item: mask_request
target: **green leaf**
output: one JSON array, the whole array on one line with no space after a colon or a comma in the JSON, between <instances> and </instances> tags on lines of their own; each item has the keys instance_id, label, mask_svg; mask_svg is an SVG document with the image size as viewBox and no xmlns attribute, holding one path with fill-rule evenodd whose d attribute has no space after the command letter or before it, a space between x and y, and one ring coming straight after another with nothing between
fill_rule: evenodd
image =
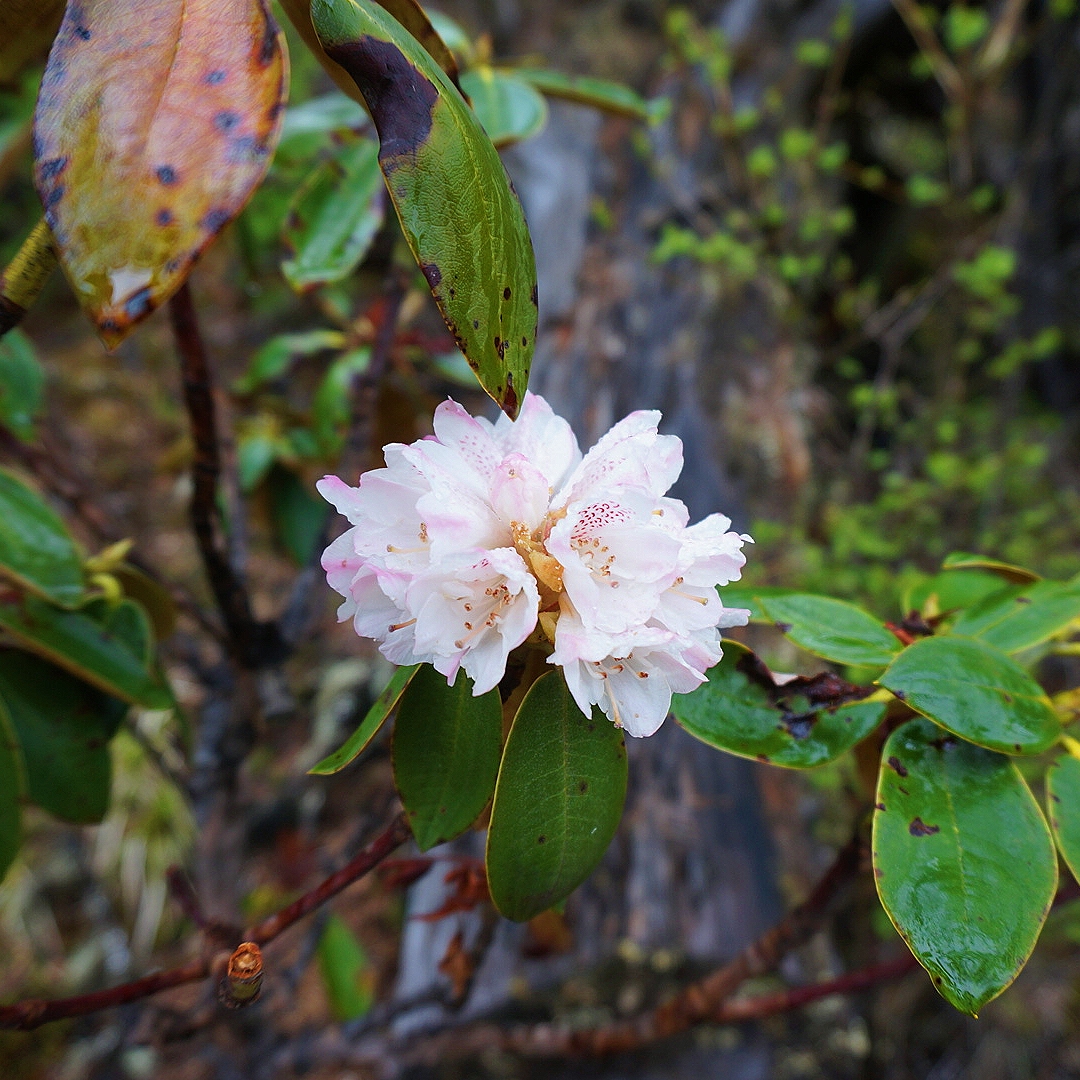
<instances>
[{"instance_id":1,"label":"green leaf","mask_svg":"<svg viewBox=\"0 0 1080 1080\"><path fill-rule=\"evenodd\" d=\"M556 97L646 122L657 123L667 115L671 103L665 98L646 100L628 87L622 84L586 76L574 76L547 69L523 67L514 70L517 76L548 96Z\"/></svg>"},{"instance_id":2,"label":"green leaf","mask_svg":"<svg viewBox=\"0 0 1080 1080\"><path fill-rule=\"evenodd\" d=\"M20 805L25 789L25 777L21 755L13 725L0 698L0 882L6 874L21 847L21 812Z\"/></svg>"},{"instance_id":3,"label":"green leaf","mask_svg":"<svg viewBox=\"0 0 1080 1080\"><path fill-rule=\"evenodd\" d=\"M76 604L83 595L83 576L80 556L62 521L34 491L8 472L0 469L0 574L14 581L23 588L61 604Z\"/></svg>"},{"instance_id":4,"label":"green leaf","mask_svg":"<svg viewBox=\"0 0 1080 1080\"><path fill-rule=\"evenodd\" d=\"M773 621L765 612L762 602L774 597L786 597L799 594L797 590L774 586L729 585L718 588L719 594L725 608L736 608L749 609L751 613L750 621L754 623L763 623L771 625Z\"/></svg>"},{"instance_id":5,"label":"green leaf","mask_svg":"<svg viewBox=\"0 0 1080 1080\"><path fill-rule=\"evenodd\" d=\"M570 695L561 672L555 670L541 677L529 690L513 722L503 754L491 814L486 855L489 886L494 904L505 917L524 922L562 900L590 874L605 852L621 818L627 783L627 756L622 734L595 708L591 717L584 716Z\"/></svg>"},{"instance_id":6,"label":"green leaf","mask_svg":"<svg viewBox=\"0 0 1080 1080\"><path fill-rule=\"evenodd\" d=\"M337 1021L349 1021L364 1016L370 1009L374 1001L374 972L363 946L344 922L337 915L330 915L318 942L318 963L333 1015Z\"/></svg>"},{"instance_id":7,"label":"green leaf","mask_svg":"<svg viewBox=\"0 0 1080 1080\"><path fill-rule=\"evenodd\" d=\"M34 436L34 422L42 407L45 376L28 337L16 328L0 338L0 421L23 442L30 442Z\"/></svg>"},{"instance_id":8,"label":"green leaf","mask_svg":"<svg viewBox=\"0 0 1080 1080\"><path fill-rule=\"evenodd\" d=\"M321 285L342 280L352 273L367 253L383 220L384 189L378 161L378 146L373 140L361 139L340 147L334 156L317 167L298 190L283 229L282 240L293 256L282 263L282 272L292 288L302 293Z\"/></svg>"},{"instance_id":9,"label":"green leaf","mask_svg":"<svg viewBox=\"0 0 1080 1080\"><path fill-rule=\"evenodd\" d=\"M345 352L331 364L313 396L312 407L312 425L319 445L329 452L337 452L342 445L345 428L350 418L353 398L352 387L355 377L365 372L370 367L371 347L365 346Z\"/></svg>"},{"instance_id":10,"label":"green leaf","mask_svg":"<svg viewBox=\"0 0 1080 1080\"><path fill-rule=\"evenodd\" d=\"M948 555L942 563L942 570L963 569L971 569L986 570L1014 583L1023 584L1039 581L1039 575L1028 569L985 556L961 552Z\"/></svg>"},{"instance_id":11,"label":"green leaf","mask_svg":"<svg viewBox=\"0 0 1080 1080\"><path fill-rule=\"evenodd\" d=\"M762 608L788 638L806 650L837 663L877 666L886 666L902 647L896 637L888 631L880 621L854 605L838 600L806 594L793 594L786 596L766 597L761 600Z\"/></svg>"},{"instance_id":12,"label":"green leaf","mask_svg":"<svg viewBox=\"0 0 1080 1080\"><path fill-rule=\"evenodd\" d=\"M1052 763L1046 774L1047 806L1051 828L1058 848L1074 877L1080 880L1080 760L1069 754L1063 754Z\"/></svg>"},{"instance_id":13,"label":"green leaf","mask_svg":"<svg viewBox=\"0 0 1080 1080\"><path fill-rule=\"evenodd\" d=\"M363 721L344 744L310 769L308 773L318 775L330 775L339 771L356 759L370 743L393 712L406 688L421 666L417 664L397 668L384 689L370 708Z\"/></svg>"},{"instance_id":14,"label":"green leaf","mask_svg":"<svg viewBox=\"0 0 1080 1080\"><path fill-rule=\"evenodd\" d=\"M349 0L313 0L310 15L327 54L351 75L367 102L381 140L379 160L405 235L453 336L484 387L510 417L515 416L527 384L537 325L535 261L524 217L499 156L464 99L431 57L397 22L378 7Z\"/></svg>"},{"instance_id":15,"label":"green leaf","mask_svg":"<svg viewBox=\"0 0 1080 1080\"><path fill-rule=\"evenodd\" d=\"M1041 643L1067 629L1069 624L1080 617L1080 580L1067 583L1040 581L1034 584L1014 586L994 593L962 612L950 628L953 633L979 638L1005 652L1012 653Z\"/></svg>"},{"instance_id":16,"label":"green leaf","mask_svg":"<svg viewBox=\"0 0 1080 1080\"><path fill-rule=\"evenodd\" d=\"M1008 758L951 738L928 721L918 720L901 726L890 737L884 749L873 822L873 857L877 889L885 910L942 995L961 1011L973 1015L1012 982L1030 955L1052 902L1057 882L1057 862L1048 827L1021 775Z\"/></svg>"},{"instance_id":17,"label":"green leaf","mask_svg":"<svg viewBox=\"0 0 1080 1080\"><path fill-rule=\"evenodd\" d=\"M919 639L904 650L878 681L911 707L964 739L1004 753L1031 754L1045 750L1059 736L1061 728L1048 696L1018 664L1001 652L977 639L948 636Z\"/></svg>"},{"instance_id":18,"label":"green leaf","mask_svg":"<svg viewBox=\"0 0 1080 1080\"><path fill-rule=\"evenodd\" d=\"M445 677L426 664L413 677L401 700L394 730L392 754L395 783L418 846L423 852L464 832L476 820L492 796L498 771L502 729L502 712L497 688L476 698L472 694L472 681L460 671L453 687L447 685Z\"/></svg>"},{"instance_id":19,"label":"green leaf","mask_svg":"<svg viewBox=\"0 0 1080 1080\"><path fill-rule=\"evenodd\" d=\"M288 468L276 467L271 471L268 483L272 517L277 538L297 566L305 566L311 560L328 516L326 503L313 495L307 484Z\"/></svg>"},{"instance_id":20,"label":"green leaf","mask_svg":"<svg viewBox=\"0 0 1080 1080\"><path fill-rule=\"evenodd\" d=\"M317 136L314 146L322 145L324 136L347 129L358 133L370 125L370 120L359 104L340 92L334 91L288 107L285 113L277 154L292 154L292 144L305 145L308 137Z\"/></svg>"},{"instance_id":21,"label":"green leaf","mask_svg":"<svg viewBox=\"0 0 1080 1080\"><path fill-rule=\"evenodd\" d=\"M930 597L936 597L936 614L968 607L1003 588L1002 577L991 572L972 568L947 570L919 582L907 591L902 600L901 607L905 614L912 611L922 612Z\"/></svg>"},{"instance_id":22,"label":"green leaf","mask_svg":"<svg viewBox=\"0 0 1080 1080\"><path fill-rule=\"evenodd\" d=\"M341 349L347 340L341 331L326 329L318 329L305 332L279 335L269 340L256 351L246 372L233 383L233 392L247 395L266 383L282 377L289 369L296 359L321 352Z\"/></svg>"},{"instance_id":23,"label":"green leaf","mask_svg":"<svg viewBox=\"0 0 1080 1080\"><path fill-rule=\"evenodd\" d=\"M542 130L547 121L548 109L543 97L527 82L504 70L494 69L485 65L472 68L461 76L462 89L469 97L472 107L488 136L496 147L502 147L528 138Z\"/></svg>"},{"instance_id":24,"label":"green leaf","mask_svg":"<svg viewBox=\"0 0 1080 1080\"><path fill-rule=\"evenodd\" d=\"M162 4L149 13L107 0L84 0L69 4L49 56L34 115L35 183L65 272L79 302L111 348L179 288L202 253L241 209L262 179L273 155L288 89L288 64L283 38L265 0L225 0L211 5Z\"/></svg>"},{"instance_id":25,"label":"green leaf","mask_svg":"<svg viewBox=\"0 0 1080 1080\"><path fill-rule=\"evenodd\" d=\"M174 701L168 688L123 638L83 612L63 610L28 596L19 604L0 604L0 626L27 650L58 665L74 675L127 702L160 709L172 708Z\"/></svg>"},{"instance_id":26,"label":"green leaf","mask_svg":"<svg viewBox=\"0 0 1080 1080\"><path fill-rule=\"evenodd\" d=\"M108 809L111 778L111 761L108 745L128 707L51 664L18 650L0 651L0 697L15 731L25 764L28 796L33 802L59 818L74 823L93 823L101 821Z\"/></svg>"},{"instance_id":27,"label":"green leaf","mask_svg":"<svg viewBox=\"0 0 1080 1080\"><path fill-rule=\"evenodd\" d=\"M725 643L725 658L708 672L708 681L690 694L673 696L672 713L681 726L698 739L718 749L774 765L796 768L812 768L836 759L876 728L884 716L885 702L854 701L835 707L824 707L808 698L806 680L798 680L789 687L769 687L739 666L745 655Z\"/></svg>"}]
</instances>

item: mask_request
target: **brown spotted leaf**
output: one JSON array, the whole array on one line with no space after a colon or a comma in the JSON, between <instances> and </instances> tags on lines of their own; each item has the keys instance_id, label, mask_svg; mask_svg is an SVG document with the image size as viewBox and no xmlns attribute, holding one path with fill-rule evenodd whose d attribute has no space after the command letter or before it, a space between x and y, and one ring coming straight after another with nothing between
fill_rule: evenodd
<instances>
[{"instance_id":1,"label":"brown spotted leaf","mask_svg":"<svg viewBox=\"0 0 1080 1080\"><path fill-rule=\"evenodd\" d=\"M512 418L526 389L537 324L535 261L524 215L498 154L476 117L448 77L414 38L378 4L353 0L313 0L312 20L328 55L350 73L363 95L380 137L379 162L404 233L451 332L482 386Z\"/></svg>"},{"instance_id":2,"label":"brown spotted leaf","mask_svg":"<svg viewBox=\"0 0 1080 1080\"><path fill-rule=\"evenodd\" d=\"M267 169L279 130L287 88L288 64L283 39L264 0L145 0L137 8L110 0L71 0L48 59L35 117L35 181L67 275L80 301L108 346L114 346L182 284L196 259L243 206Z\"/></svg>"}]
</instances>

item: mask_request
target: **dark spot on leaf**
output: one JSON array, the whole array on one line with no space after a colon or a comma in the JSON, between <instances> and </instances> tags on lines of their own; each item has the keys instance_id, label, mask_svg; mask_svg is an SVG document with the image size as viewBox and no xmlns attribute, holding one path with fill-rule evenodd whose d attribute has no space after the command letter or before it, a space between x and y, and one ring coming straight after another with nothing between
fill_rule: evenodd
<instances>
[{"instance_id":1,"label":"dark spot on leaf","mask_svg":"<svg viewBox=\"0 0 1080 1080\"><path fill-rule=\"evenodd\" d=\"M527 337L523 336L521 340L521 344L523 348L527 347L528 341Z\"/></svg>"},{"instance_id":2,"label":"dark spot on leaf","mask_svg":"<svg viewBox=\"0 0 1080 1080\"><path fill-rule=\"evenodd\" d=\"M227 224L231 216L228 210L220 208L215 208L207 212L202 219L201 224L208 232L217 232Z\"/></svg>"},{"instance_id":3,"label":"dark spot on leaf","mask_svg":"<svg viewBox=\"0 0 1080 1080\"><path fill-rule=\"evenodd\" d=\"M479 327L479 321L475 319L474 319L472 323L474 330L478 329Z\"/></svg>"},{"instance_id":4,"label":"dark spot on leaf","mask_svg":"<svg viewBox=\"0 0 1080 1080\"><path fill-rule=\"evenodd\" d=\"M178 178L176 171L171 165L163 165L155 168L155 174L157 178L162 184L169 185L175 184Z\"/></svg>"},{"instance_id":5,"label":"dark spot on leaf","mask_svg":"<svg viewBox=\"0 0 1080 1080\"><path fill-rule=\"evenodd\" d=\"M258 59L262 66L268 65L274 58L277 52L277 44L276 27L273 22L268 16L268 6L264 22L263 35Z\"/></svg>"},{"instance_id":6,"label":"dark spot on leaf","mask_svg":"<svg viewBox=\"0 0 1080 1080\"><path fill-rule=\"evenodd\" d=\"M91 39L92 33L90 29L82 25L76 25L74 29L74 34L83 41L87 41Z\"/></svg>"},{"instance_id":7,"label":"dark spot on leaf","mask_svg":"<svg viewBox=\"0 0 1080 1080\"><path fill-rule=\"evenodd\" d=\"M1019 754L1022 750L1021 744L1014 744L1014 748L1015 752Z\"/></svg>"},{"instance_id":8,"label":"dark spot on leaf","mask_svg":"<svg viewBox=\"0 0 1080 1080\"><path fill-rule=\"evenodd\" d=\"M209 72L204 76L204 82L209 85L218 85L225 81L226 75L226 71L221 69L217 69Z\"/></svg>"},{"instance_id":9,"label":"dark spot on leaf","mask_svg":"<svg viewBox=\"0 0 1080 1080\"><path fill-rule=\"evenodd\" d=\"M538 286L534 284L531 291L530 298L534 306L538 306Z\"/></svg>"},{"instance_id":10,"label":"dark spot on leaf","mask_svg":"<svg viewBox=\"0 0 1080 1080\"><path fill-rule=\"evenodd\" d=\"M809 736L818 718L816 711L798 714L785 713L782 719L783 727L792 738L799 740Z\"/></svg>"},{"instance_id":11,"label":"dark spot on leaf","mask_svg":"<svg viewBox=\"0 0 1080 1080\"><path fill-rule=\"evenodd\" d=\"M912 836L921 837L932 835L940 832L940 827L935 825L929 825L923 822L921 818L916 816L909 825L909 832Z\"/></svg>"},{"instance_id":12,"label":"dark spot on leaf","mask_svg":"<svg viewBox=\"0 0 1080 1080\"><path fill-rule=\"evenodd\" d=\"M106 333L111 333L119 331L121 328L119 323L114 318L107 318L100 321L99 328Z\"/></svg>"},{"instance_id":13,"label":"dark spot on leaf","mask_svg":"<svg viewBox=\"0 0 1080 1080\"><path fill-rule=\"evenodd\" d=\"M875 808L880 811L885 812L886 808L885 804L880 802L875 803Z\"/></svg>"},{"instance_id":14,"label":"dark spot on leaf","mask_svg":"<svg viewBox=\"0 0 1080 1080\"><path fill-rule=\"evenodd\" d=\"M267 155L269 151L264 141L250 134L242 134L230 143L227 154L227 160L232 164L244 164L257 161Z\"/></svg>"},{"instance_id":15,"label":"dark spot on leaf","mask_svg":"<svg viewBox=\"0 0 1080 1080\"><path fill-rule=\"evenodd\" d=\"M934 984L939 986L943 984L943 978L939 975L934 975L933 980Z\"/></svg>"},{"instance_id":16,"label":"dark spot on leaf","mask_svg":"<svg viewBox=\"0 0 1080 1080\"><path fill-rule=\"evenodd\" d=\"M545 835L541 834L537 839L537 843L542 845L542 844L546 843L546 839L547 839Z\"/></svg>"},{"instance_id":17,"label":"dark spot on leaf","mask_svg":"<svg viewBox=\"0 0 1080 1080\"><path fill-rule=\"evenodd\" d=\"M769 755L761 754L756 755L756 760L762 763L769 763L770 760L768 756Z\"/></svg>"},{"instance_id":18,"label":"dark spot on leaf","mask_svg":"<svg viewBox=\"0 0 1080 1080\"><path fill-rule=\"evenodd\" d=\"M456 296L456 292L454 288L450 286L449 290L449 296L452 300Z\"/></svg>"},{"instance_id":19,"label":"dark spot on leaf","mask_svg":"<svg viewBox=\"0 0 1080 1080\"><path fill-rule=\"evenodd\" d=\"M500 336L496 335L493 340L494 347L499 357L500 361L503 361L505 356L506 343L502 340Z\"/></svg>"},{"instance_id":20,"label":"dark spot on leaf","mask_svg":"<svg viewBox=\"0 0 1080 1080\"><path fill-rule=\"evenodd\" d=\"M124 313L132 320L138 320L149 312L151 308L151 292L149 287L143 287L124 302Z\"/></svg>"},{"instance_id":21,"label":"dark spot on leaf","mask_svg":"<svg viewBox=\"0 0 1080 1080\"><path fill-rule=\"evenodd\" d=\"M241 119L238 113L228 110L222 110L215 114L213 121L215 128L221 131L227 131L231 130L239 124Z\"/></svg>"},{"instance_id":22,"label":"dark spot on leaf","mask_svg":"<svg viewBox=\"0 0 1080 1080\"><path fill-rule=\"evenodd\" d=\"M776 629L785 634L790 632L793 628L793 624L782 622L774 622Z\"/></svg>"},{"instance_id":23,"label":"dark spot on leaf","mask_svg":"<svg viewBox=\"0 0 1080 1080\"><path fill-rule=\"evenodd\" d=\"M591 721L586 725L587 731L591 733L595 730L595 724Z\"/></svg>"},{"instance_id":24,"label":"dark spot on leaf","mask_svg":"<svg viewBox=\"0 0 1080 1080\"><path fill-rule=\"evenodd\" d=\"M167 274L174 274L179 270L182 264L180 259L174 257L167 261L164 268Z\"/></svg>"},{"instance_id":25,"label":"dark spot on leaf","mask_svg":"<svg viewBox=\"0 0 1080 1080\"><path fill-rule=\"evenodd\" d=\"M433 110L439 99L437 87L411 64L396 46L369 35L362 35L358 40L328 47L326 53L345 69L361 91L370 111L380 138L379 159L388 171L396 164L395 159L414 154L427 141L431 131Z\"/></svg>"},{"instance_id":26,"label":"dark spot on leaf","mask_svg":"<svg viewBox=\"0 0 1080 1080\"><path fill-rule=\"evenodd\" d=\"M906 693L901 690L891 691L897 699L901 701L906 701Z\"/></svg>"},{"instance_id":27,"label":"dark spot on leaf","mask_svg":"<svg viewBox=\"0 0 1080 1080\"><path fill-rule=\"evenodd\" d=\"M430 289L434 290L440 283L442 279L441 271L438 265L434 263L423 263L420 268L423 274L428 283Z\"/></svg>"},{"instance_id":28,"label":"dark spot on leaf","mask_svg":"<svg viewBox=\"0 0 1080 1080\"><path fill-rule=\"evenodd\" d=\"M503 289L503 299L508 301L511 297L512 293L511 288L508 286Z\"/></svg>"},{"instance_id":29,"label":"dark spot on leaf","mask_svg":"<svg viewBox=\"0 0 1080 1080\"><path fill-rule=\"evenodd\" d=\"M41 180L49 180L53 179L61 173L67 166L70 159L66 156L62 156L43 161L38 167Z\"/></svg>"},{"instance_id":30,"label":"dark spot on leaf","mask_svg":"<svg viewBox=\"0 0 1080 1080\"><path fill-rule=\"evenodd\" d=\"M170 224L174 221L174 215L168 208L160 208L155 215L155 222L160 226L166 226Z\"/></svg>"},{"instance_id":31,"label":"dark spot on leaf","mask_svg":"<svg viewBox=\"0 0 1080 1080\"><path fill-rule=\"evenodd\" d=\"M900 762L898 758L894 756L890 756L887 760L887 765L895 771L900 777L907 777L909 773L905 766Z\"/></svg>"},{"instance_id":32,"label":"dark spot on leaf","mask_svg":"<svg viewBox=\"0 0 1080 1080\"><path fill-rule=\"evenodd\" d=\"M585 794L588 790L588 783L585 779L579 782L578 789L580 794Z\"/></svg>"},{"instance_id":33,"label":"dark spot on leaf","mask_svg":"<svg viewBox=\"0 0 1080 1080\"><path fill-rule=\"evenodd\" d=\"M875 866L874 871L875 878L881 880L884 876L884 872L879 868Z\"/></svg>"},{"instance_id":34,"label":"dark spot on leaf","mask_svg":"<svg viewBox=\"0 0 1080 1080\"><path fill-rule=\"evenodd\" d=\"M50 208L55 207L62 199L66 190L64 184L58 184L49 192L45 199L45 207Z\"/></svg>"},{"instance_id":35,"label":"dark spot on leaf","mask_svg":"<svg viewBox=\"0 0 1080 1080\"><path fill-rule=\"evenodd\" d=\"M1012 704L1013 700L1012 696L1006 692L1002 690L1002 700L1007 704Z\"/></svg>"},{"instance_id":36,"label":"dark spot on leaf","mask_svg":"<svg viewBox=\"0 0 1080 1080\"><path fill-rule=\"evenodd\" d=\"M518 408L518 395L513 383L513 374L508 371L506 388L502 395L502 408L512 417L516 415Z\"/></svg>"},{"instance_id":37,"label":"dark spot on leaf","mask_svg":"<svg viewBox=\"0 0 1080 1080\"><path fill-rule=\"evenodd\" d=\"M1055 802L1061 802L1060 797L1055 794L1050 793L1050 799Z\"/></svg>"},{"instance_id":38,"label":"dark spot on leaf","mask_svg":"<svg viewBox=\"0 0 1080 1080\"><path fill-rule=\"evenodd\" d=\"M1022 604L1028 604L1032 603L1032 598L1024 596L1020 596L1015 598L1017 603Z\"/></svg>"},{"instance_id":39,"label":"dark spot on leaf","mask_svg":"<svg viewBox=\"0 0 1080 1080\"><path fill-rule=\"evenodd\" d=\"M945 735L930 741L930 745L939 752L943 752L955 745L956 740L951 736Z\"/></svg>"}]
</instances>

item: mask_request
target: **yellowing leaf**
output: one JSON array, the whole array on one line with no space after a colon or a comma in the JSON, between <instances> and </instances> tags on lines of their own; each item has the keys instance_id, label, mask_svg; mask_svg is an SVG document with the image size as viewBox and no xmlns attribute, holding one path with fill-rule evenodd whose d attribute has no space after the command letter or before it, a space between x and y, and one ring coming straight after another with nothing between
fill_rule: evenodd
<instances>
[{"instance_id":1,"label":"yellowing leaf","mask_svg":"<svg viewBox=\"0 0 1080 1080\"><path fill-rule=\"evenodd\" d=\"M279 131L287 87L287 61L283 38L263 0L145 0L136 7L113 0L86 0L69 6L49 57L35 116L35 181L67 275L106 345L114 346L182 284L196 259L243 206L267 169Z\"/></svg>"}]
</instances>

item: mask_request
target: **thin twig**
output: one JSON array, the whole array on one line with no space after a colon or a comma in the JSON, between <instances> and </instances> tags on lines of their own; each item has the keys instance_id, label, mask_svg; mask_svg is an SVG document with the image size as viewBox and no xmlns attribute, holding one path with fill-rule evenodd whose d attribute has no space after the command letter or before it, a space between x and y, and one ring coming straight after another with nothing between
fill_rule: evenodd
<instances>
[{"instance_id":1,"label":"thin twig","mask_svg":"<svg viewBox=\"0 0 1080 1080\"><path fill-rule=\"evenodd\" d=\"M229 951L216 951L186 964L102 991L56 1000L29 1000L0 1008L0 1029L29 1030L56 1020L89 1014L135 1001L169 988L198 981L223 971L229 955ZM313 911L376 867L407 839L410 833L404 813L399 813L385 830L342 869L287 907L243 932L240 939L259 944L266 944L300 919Z\"/></svg>"},{"instance_id":2,"label":"thin twig","mask_svg":"<svg viewBox=\"0 0 1080 1080\"><path fill-rule=\"evenodd\" d=\"M204 343L198 325L189 285L185 282L169 302L170 318L181 362L184 398L190 421L194 450L191 513L192 524L206 573L226 627L230 653L244 667L257 668L271 659L277 635L273 628L256 623L245 584L230 563L217 504L221 465L212 375Z\"/></svg>"}]
</instances>

